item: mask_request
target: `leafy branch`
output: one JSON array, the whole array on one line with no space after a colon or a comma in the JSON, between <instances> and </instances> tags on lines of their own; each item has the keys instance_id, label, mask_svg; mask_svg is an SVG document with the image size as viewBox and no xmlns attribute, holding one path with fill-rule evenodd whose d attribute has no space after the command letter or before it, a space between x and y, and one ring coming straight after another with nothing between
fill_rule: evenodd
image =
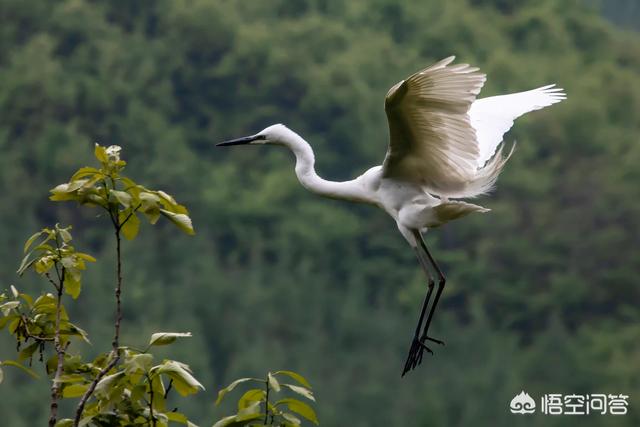
<instances>
[{"instance_id":1,"label":"leafy branch","mask_svg":"<svg viewBox=\"0 0 640 427\"><path fill-rule=\"evenodd\" d=\"M30 269L43 278L55 289L36 298L11 286L11 293L0 293L0 329L5 329L16 338L17 360L0 361L0 382L4 381L4 367L15 367L36 378L37 374L31 368L34 355L38 353L48 376L52 378L49 427L96 426L132 426L166 427L170 423L179 423L191 427L197 427L176 408L169 410L170 391L174 391L181 396L188 396L204 389L187 364L171 359L155 361L150 349L192 337L190 332L159 332L152 334L144 350L121 344L123 275L121 245L123 236L128 240L134 239L139 231L141 214L153 225L163 216L187 234L195 233L187 209L163 191L149 189L121 174L126 163L120 159L120 147L112 146L107 148L97 145L94 150L101 167L84 167L75 172L69 181L52 189L50 199L54 201L75 201L85 206L96 207L107 211L115 238L116 270L114 333L110 350L87 362L70 347L72 337L89 342L86 332L71 322L63 303L63 297L69 295L75 301L81 293L82 274L88 264L97 261L90 254L77 251L72 244L71 226L44 228L28 238L23 248L24 256L17 272L21 276ZM239 401L237 414L219 421L216 426L238 426L258 423L262 425L301 426L300 416L317 424L317 418L312 408L304 402L288 397L275 401L269 400L284 389L314 401L310 386L304 378L290 371L279 371L267 375L266 379L240 379L220 392L218 401L238 384L251 380L261 382L265 388L249 390ZM78 399L73 418L59 418L59 403L60 399ZM288 376L302 385L281 384L277 377Z\"/></svg>"},{"instance_id":2,"label":"leafy branch","mask_svg":"<svg viewBox=\"0 0 640 427\"><path fill-rule=\"evenodd\" d=\"M122 287L123 283L122 268L121 235L131 241L138 234L140 223L137 212L142 212L151 224L155 224L162 214L187 234L195 234L186 208L178 203L166 192L150 190L121 174L127 162L120 158L121 147L114 145L106 147L95 144L94 155L100 163L101 168L85 167L78 170L67 183L59 185L52 189L50 199L54 201L76 201L83 205L95 206L106 210L113 226L116 243L116 275L114 336L108 362L95 376L82 396L77 406L73 425L78 427L86 405L101 381L118 363L121 357L120 346L120 331L122 319Z\"/></svg>"},{"instance_id":3,"label":"leafy branch","mask_svg":"<svg viewBox=\"0 0 640 427\"><path fill-rule=\"evenodd\" d=\"M34 301L29 295L20 293L14 286L11 287L13 300L2 305L4 317L2 325L9 324L9 330L16 338L18 347L30 340L35 341L20 352L19 360L31 359L35 351L40 350L41 359L47 343L53 343L55 355L51 360L55 366L51 390L49 426L54 427L57 419L58 405L62 384L63 368L65 356L70 343L67 337L72 333L76 333L87 341L86 333L70 322L62 304L63 293L67 293L75 299L80 294L81 273L86 267L85 262L94 262L95 258L85 253L77 252L71 244L71 227L62 228L57 223L53 229L45 228L31 236L26 242L23 250L25 255L17 272L21 276L30 268L43 277L54 287L56 295L47 294ZM50 271L55 271L55 278L51 277Z\"/></svg>"},{"instance_id":4,"label":"leafy branch","mask_svg":"<svg viewBox=\"0 0 640 427\"><path fill-rule=\"evenodd\" d=\"M216 405L220 404L225 395L233 390L240 384L251 382L263 384L264 388L252 388L245 392L238 401L238 412L234 415L228 416L218 421L213 427L264 426L293 427L301 426L302 422L298 415L317 425L319 424L316 414L312 407L305 402L291 397L287 397L274 401L270 400L274 393L280 393L283 389L314 402L315 398L307 380L299 374L291 371L278 371L274 373L268 372L266 379L252 378L242 378L234 381L219 392ZM284 377L295 380L298 384L281 383L277 377Z\"/></svg>"}]
</instances>

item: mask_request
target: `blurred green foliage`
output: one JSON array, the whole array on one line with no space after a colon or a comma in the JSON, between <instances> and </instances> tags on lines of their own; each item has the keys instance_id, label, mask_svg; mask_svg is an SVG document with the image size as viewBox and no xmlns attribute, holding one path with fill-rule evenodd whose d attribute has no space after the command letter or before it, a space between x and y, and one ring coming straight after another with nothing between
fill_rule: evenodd
<instances>
[{"instance_id":1,"label":"blurred green foliage","mask_svg":"<svg viewBox=\"0 0 640 427\"><path fill-rule=\"evenodd\" d=\"M172 351L172 356L188 361L207 390L217 390L234 378L286 367L307 374L321 403L316 409L323 425L376 426L560 425L633 426L640 424L635 398L640 387L640 289L637 284L640 262L640 143L640 35L619 31L579 0L339 1L335 0L263 1L156 0L148 2L68 0L58 2L2 0L0 6L0 192L6 197L0 205L0 279L8 288L19 260L15 249L42 223L73 223L91 253L102 261L83 273L85 303L70 313L97 342L110 334L112 278L113 243L92 226L95 213L61 205L54 208L40 195L89 160L93 142L123 145L129 162L142 165L133 177L180 195L199 230L193 239L174 239L168 224L157 223L158 233L145 233L123 249L138 259L137 269L124 270L131 290L124 302L124 341L133 344L157 329L191 330L194 337ZM452 53L489 74L482 96L524 90L554 82L567 89L568 101L520 119L506 139L520 142L492 197L482 201L493 213L455 222L425 236L449 279L432 329L448 345L402 381L399 375L426 284L411 251L382 211L316 198L296 183L289 154L271 147L215 150L213 144L281 121L307 138L316 149L319 173L333 179L347 179L382 160L388 139L382 99L388 88L406 75ZM622 393L632 395L628 416L518 416L508 413L509 400L523 389L535 397L545 393ZM0 410L7 425L19 427L45 423L45 389L7 370L0 392ZM215 396L203 392L179 409L205 424L235 410L230 406L214 409ZM9 358L15 348L0 340L0 359ZM20 290L32 286L28 277L19 284Z\"/></svg>"},{"instance_id":2,"label":"blurred green foliage","mask_svg":"<svg viewBox=\"0 0 640 427\"><path fill-rule=\"evenodd\" d=\"M219 404L227 393L232 392L237 386L256 382L260 387L247 390L240 398L237 404L237 413L219 420L213 427L229 427L233 426L266 427L266 426L291 427L301 426L303 421L319 425L316 413L309 404L296 398L301 396L308 400L315 402L311 387L307 380L299 374L291 371L277 371L273 373L269 372L266 378L242 378L236 380L218 392L218 397L215 403ZM296 384L284 383L280 381L293 379ZM280 398L283 391L289 393L289 397Z\"/></svg>"}]
</instances>

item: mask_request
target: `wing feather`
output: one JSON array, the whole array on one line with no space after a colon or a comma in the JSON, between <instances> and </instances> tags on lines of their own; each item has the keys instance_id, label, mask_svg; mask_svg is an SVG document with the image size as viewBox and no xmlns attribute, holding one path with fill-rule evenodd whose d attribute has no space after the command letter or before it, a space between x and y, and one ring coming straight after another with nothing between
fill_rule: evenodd
<instances>
[{"instance_id":1,"label":"wing feather","mask_svg":"<svg viewBox=\"0 0 640 427\"><path fill-rule=\"evenodd\" d=\"M558 88L553 84L528 91L478 99L472 104L469 111L470 121L476 132L480 152L478 160L479 167L483 166L494 154L504 135L513 125L515 119L528 112L540 109L562 101L567 98L562 88Z\"/></svg>"},{"instance_id":2,"label":"wing feather","mask_svg":"<svg viewBox=\"0 0 640 427\"><path fill-rule=\"evenodd\" d=\"M515 119L528 112L543 108L566 99L564 91L553 84L524 92L475 100L487 77L477 69L466 64L450 65L454 59L453 55L415 74L393 86L386 95L385 104L390 133L390 142L383 166L384 177L403 179L421 185L434 194L450 197L472 197L490 190L509 156L503 157L500 145L503 136L511 127Z\"/></svg>"},{"instance_id":3,"label":"wing feather","mask_svg":"<svg viewBox=\"0 0 640 427\"><path fill-rule=\"evenodd\" d=\"M477 161L480 151L476 138L475 129L471 126L468 111L487 78L475 68L465 64L449 65L455 57L449 57L411 76L392 87L386 97L385 106L390 128L390 145L383 167L385 176L407 179L425 186L437 194L455 193L466 186L477 174Z\"/></svg>"}]
</instances>

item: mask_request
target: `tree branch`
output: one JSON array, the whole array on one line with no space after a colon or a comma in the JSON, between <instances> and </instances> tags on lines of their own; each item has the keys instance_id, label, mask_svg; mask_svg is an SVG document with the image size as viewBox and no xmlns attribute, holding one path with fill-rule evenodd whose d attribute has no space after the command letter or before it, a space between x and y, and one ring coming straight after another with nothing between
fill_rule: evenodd
<instances>
[{"instance_id":1,"label":"tree branch","mask_svg":"<svg viewBox=\"0 0 640 427\"><path fill-rule=\"evenodd\" d=\"M269 384L269 378L267 378L266 383L266 387L265 406L265 417L264 422L263 424L267 425L269 414L269 393L270 389Z\"/></svg>"},{"instance_id":2,"label":"tree branch","mask_svg":"<svg viewBox=\"0 0 640 427\"><path fill-rule=\"evenodd\" d=\"M84 408L88 400L94 392L96 387L98 383L106 374L109 371L117 364L120 358L120 354L116 352L115 356L107 366L100 371L96 377L92 382L90 386L82 397L77 407L73 425L74 427L78 427Z\"/></svg>"},{"instance_id":3,"label":"tree branch","mask_svg":"<svg viewBox=\"0 0 640 427\"><path fill-rule=\"evenodd\" d=\"M119 345L120 326L122 318L121 304L122 276L121 253L121 242L119 217L116 214L115 216L110 212L115 229L116 245L117 267L117 282L115 291L116 305L116 309L114 327L114 337L112 343L112 349L111 354L113 358L109 364L103 368L92 382L78 404L74 420L74 427L78 427L85 405L93 393L98 383L118 362L120 358Z\"/></svg>"},{"instance_id":4,"label":"tree branch","mask_svg":"<svg viewBox=\"0 0 640 427\"><path fill-rule=\"evenodd\" d=\"M48 272L44 274L45 275L49 282L53 285L57 292L60 292L59 286L51 278ZM59 278L59 275L58 276Z\"/></svg>"},{"instance_id":5,"label":"tree branch","mask_svg":"<svg viewBox=\"0 0 640 427\"><path fill-rule=\"evenodd\" d=\"M35 340L36 341L46 342L50 342L54 341L54 338L35 335L34 335L30 332L27 319L25 315L20 313L20 317L24 326L24 331L25 343L27 338L31 338Z\"/></svg>"},{"instance_id":6,"label":"tree branch","mask_svg":"<svg viewBox=\"0 0 640 427\"><path fill-rule=\"evenodd\" d=\"M147 378L149 386L149 391L150 399L148 403L150 413L150 417L151 421L153 427L156 427L157 423L154 415L153 406L154 393L152 384L152 380L147 373Z\"/></svg>"},{"instance_id":7,"label":"tree branch","mask_svg":"<svg viewBox=\"0 0 640 427\"><path fill-rule=\"evenodd\" d=\"M64 286L65 268L62 266L62 275L59 274L60 279L59 286L55 286L57 290L56 313L56 319L54 341L54 345L57 356L57 366L51 389L51 399L50 410L49 427L54 427L57 419L58 404L58 400L60 393L61 384L59 380L62 375L64 359L66 348L62 345L60 332L61 314L61 302ZM56 264L56 271L58 271L57 266L57 261ZM52 282L49 276L46 277ZM58 243L56 237L56 245Z\"/></svg>"},{"instance_id":8,"label":"tree branch","mask_svg":"<svg viewBox=\"0 0 640 427\"><path fill-rule=\"evenodd\" d=\"M122 227L141 206L143 204L139 203L137 207L132 210L128 215L119 225L120 228L123 228Z\"/></svg>"},{"instance_id":9,"label":"tree branch","mask_svg":"<svg viewBox=\"0 0 640 427\"><path fill-rule=\"evenodd\" d=\"M112 344L112 348L114 352L118 352L119 342L120 326L122 318L121 305L122 274L121 259L121 246L120 225L118 221L118 225L115 232L117 260L117 285L115 291L116 305L116 309L114 329L114 338ZM116 222L118 220L116 216Z\"/></svg>"}]
</instances>

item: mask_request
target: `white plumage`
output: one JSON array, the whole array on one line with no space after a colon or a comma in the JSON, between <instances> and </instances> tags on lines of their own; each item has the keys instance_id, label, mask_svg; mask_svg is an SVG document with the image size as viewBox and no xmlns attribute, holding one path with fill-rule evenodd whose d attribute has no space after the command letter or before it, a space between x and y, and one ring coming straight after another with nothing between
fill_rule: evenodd
<instances>
[{"instance_id":1,"label":"white plumage","mask_svg":"<svg viewBox=\"0 0 640 427\"><path fill-rule=\"evenodd\" d=\"M456 198L473 197L490 190L506 160L499 155L492 158L506 131L511 128L514 119L527 112L545 107L566 98L561 89L552 89L552 85L524 92L475 100L487 77L467 64L448 66L454 59L453 55L411 76L395 85L389 90L385 102L385 109L389 120L390 144L384 163L384 176L417 182L423 185L428 192L439 196Z\"/></svg>"},{"instance_id":2,"label":"white plumage","mask_svg":"<svg viewBox=\"0 0 640 427\"><path fill-rule=\"evenodd\" d=\"M415 251L419 261L428 278L428 289L406 363L402 375L421 363L424 351L432 352L424 342L443 343L426 335L446 279L429 252L420 232L474 212L486 212L490 209L463 201L450 199L475 197L491 190L500 172L511 154L503 157L501 143L504 135L512 126L515 119L528 112L549 106L566 98L562 89L549 85L519 93L476 99L486 79L484 74L466 64L450 65L455 60L452 56L408 77L392 87L385 98L385 109L389 123L390 141L386 156L382 165L373 167L355 179L344 182L328 181L318 176L314 167L315 159L310 145L300 136L281 124L271 126L254 135L220 143L222 146L246 144L271 144L282 145L290 149L296 157L295 174L305 188L322 196L375 205L387 212L395 221L400 232ZM438 287L427 316L427 310L434 287L433 271L438 277Z\"/></svg>"},{"instance_id":3,"label":"white plumage","mask_svg":"<svg viewBox=\"0 0 640 427\"><path fill-rule=\"evenodd\" d=\"M470 122L475 131L480 150L477 166L482 167L494 154L504 135L513 125L515 119L526 113L546 107L566 99L563 89L555 87L555 83L528 91L479 99L472 103L469 112Z\"/></svg>"}]
</instances>

